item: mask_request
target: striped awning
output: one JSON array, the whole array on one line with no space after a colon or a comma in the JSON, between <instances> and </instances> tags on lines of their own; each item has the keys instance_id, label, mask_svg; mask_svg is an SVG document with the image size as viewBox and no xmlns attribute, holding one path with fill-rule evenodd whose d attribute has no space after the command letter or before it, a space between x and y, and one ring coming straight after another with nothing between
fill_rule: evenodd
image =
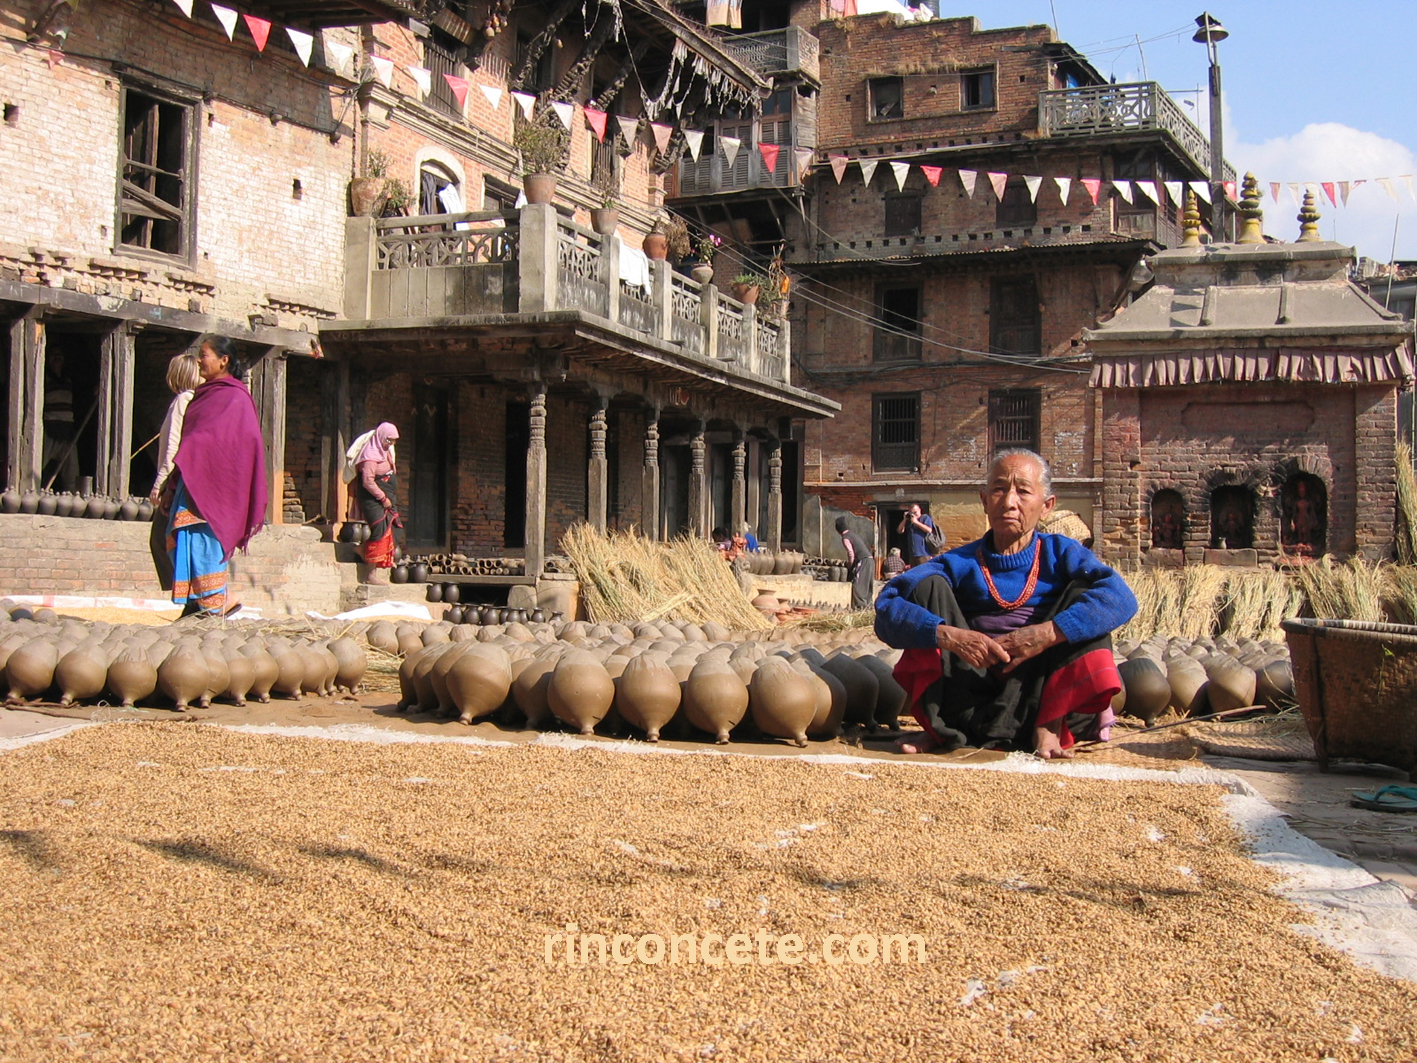
<instances>
[{"instance_id":1,"label":"striped awning","mask_svg":"<svg viewBox=\"0 0 1417 1063\"><path fill-rule=\"evenodd\" d=\"M1353 384L1412 381L1414 374L1412 358L1406 346L1391 348L1281 348L1273 350L1242 350L1180 351L1117 356L1095 354L1090 386L1105 388L1130 388L1191 385L1218 382L1284 381L1304 383Z\"/></svg>"}]
</instances>

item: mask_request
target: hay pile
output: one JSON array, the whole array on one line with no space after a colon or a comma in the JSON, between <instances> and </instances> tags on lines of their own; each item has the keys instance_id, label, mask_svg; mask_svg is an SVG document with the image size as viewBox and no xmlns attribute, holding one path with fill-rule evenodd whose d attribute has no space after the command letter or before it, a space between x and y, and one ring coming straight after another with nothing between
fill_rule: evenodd
<instances>
[{"instance_id":1,"label":"hay pile","mask_svg":"<svg viewBox=\"0 0 1417 1063\"><path fill-rule=\"evenodd\" d=\"M1268 891L1272 876L1243 856L1214 792L1195 787L713 756L624 756L596 751L369 745L236 734L198 725L98 727L2 756L7 784L0 792L0 953L0 1057L19 1061L219 1058L249 1060L698 1060L980 1061L1405 1059L1417 1038L1417 988L1362 971L1337 953L1287 928L1304 917ZM577 933L800 935L814 952L828 934L920 934L925 963L577 966L545 958L547 934Z\"/></svg>"},{"instance_id":2,"label":"hay pile","mask_svg":"<svg viewBox=\"0 0 1417 1063\"><path fill-rule=\"evenodd\" d=\"M1225 635L1238 642L1247 639L1283 639L1280 620L1298 615L1305 601L1299 587L1286 573L1270 570L1246 571L1208 565L1189 565L1180 570L1150 569L1126 573L1126 578L1138 600L1138 614L1113 637L1143 641L1155 635L1194 640L1198 638Z\"/></svg>"},{"instance_id":3,"label":"hay pile","mask_svg":"<svg viewBox=\"0 0 1417 1063\"><path fill-rule=\"evenodd\" d=\"M747 599L732 570L711 541L687 535L665 542L651 541L635 530L601 533L586 523L574 525L562 539L561 549L571 560L590 619L602 623L668 620L681 620L699 624L713 621L733 630L761 630L774 626Z\"/></svg>"}]
</instances>

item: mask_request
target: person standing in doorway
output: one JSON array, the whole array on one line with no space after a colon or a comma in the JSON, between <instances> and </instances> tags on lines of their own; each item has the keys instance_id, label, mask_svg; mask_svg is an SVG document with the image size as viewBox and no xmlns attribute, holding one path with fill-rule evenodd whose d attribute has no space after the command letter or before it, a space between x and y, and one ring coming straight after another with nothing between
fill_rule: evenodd
<instances>
[{"instance_id":1,"label":"person standing in doorway","mask_svg":"<svg viewBox=\"0 0 1417 1063\"><path fill-rule=\"evenodd\" d=\"M919 503L914 503L906 511L897 529L898 533L906 535L906 555L911 568L931 558L937 551L932 551L925 540L937 529L932 518L923 512Z\"/></svg>"},{"instance_id":2,"label":"person standing in doorway","mask_svg":"<svg viewBox=\"0 0 1417 1063\"><path fill-rule=\"evenodd\" d=\"M856 610L868 608L872 601L872 585L875 568L874 558L871 549L860 536L850 530L848 518L842 515L835 521L835 528L841 536L848 558L848 577L852 585L851 596L851 609Z\"/></svg>"}]
</instances>

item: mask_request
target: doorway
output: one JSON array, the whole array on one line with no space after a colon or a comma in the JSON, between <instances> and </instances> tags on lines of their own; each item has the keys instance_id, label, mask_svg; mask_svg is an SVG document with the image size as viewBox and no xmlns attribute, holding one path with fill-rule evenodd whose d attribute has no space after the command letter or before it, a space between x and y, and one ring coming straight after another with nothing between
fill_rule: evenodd
<instances>
[{"instance_id":1,"label":"doorway","mask_svg":"<svg viewBox=\"0 0 1417 1063\"><path fill-rule=\"evenodd\" d=\"M409 473L406 539L409 549L437 549L445 544L448 519L448 495L447 470L452 466L448 459L448 396L446 390L416 381L413 388L414 414L414 451Z\"/></svg>"}]
</instances>

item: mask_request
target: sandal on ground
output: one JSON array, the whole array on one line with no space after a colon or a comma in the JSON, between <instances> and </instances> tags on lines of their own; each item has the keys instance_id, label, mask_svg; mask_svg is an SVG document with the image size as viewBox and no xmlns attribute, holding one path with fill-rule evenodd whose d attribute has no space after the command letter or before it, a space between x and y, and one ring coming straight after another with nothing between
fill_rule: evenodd
<instances>
[{"instance_id":1,"label":"sandal on ground","mask_svg":"<svg viewBox=\"0 0 1417 1063\"><path fill-rule=\"evenodd\" d=\"M1375 792L1355 792L1352 796L1351 805L1377 811L1417 813L1417 786L1406 786L1394 784L1385 786Z\"/></svg>"},{"instance_id":2,"label":"sandal on ground","mask_svg":"<svg viewBox=\"0 0 1417 1063\"><path fill-rule=\"evenodd\" d=\"M243 607L243 603L237 602L226 608L222 614L223 618L228 618L239 612Z\"/></svg>"}]
</instances>

